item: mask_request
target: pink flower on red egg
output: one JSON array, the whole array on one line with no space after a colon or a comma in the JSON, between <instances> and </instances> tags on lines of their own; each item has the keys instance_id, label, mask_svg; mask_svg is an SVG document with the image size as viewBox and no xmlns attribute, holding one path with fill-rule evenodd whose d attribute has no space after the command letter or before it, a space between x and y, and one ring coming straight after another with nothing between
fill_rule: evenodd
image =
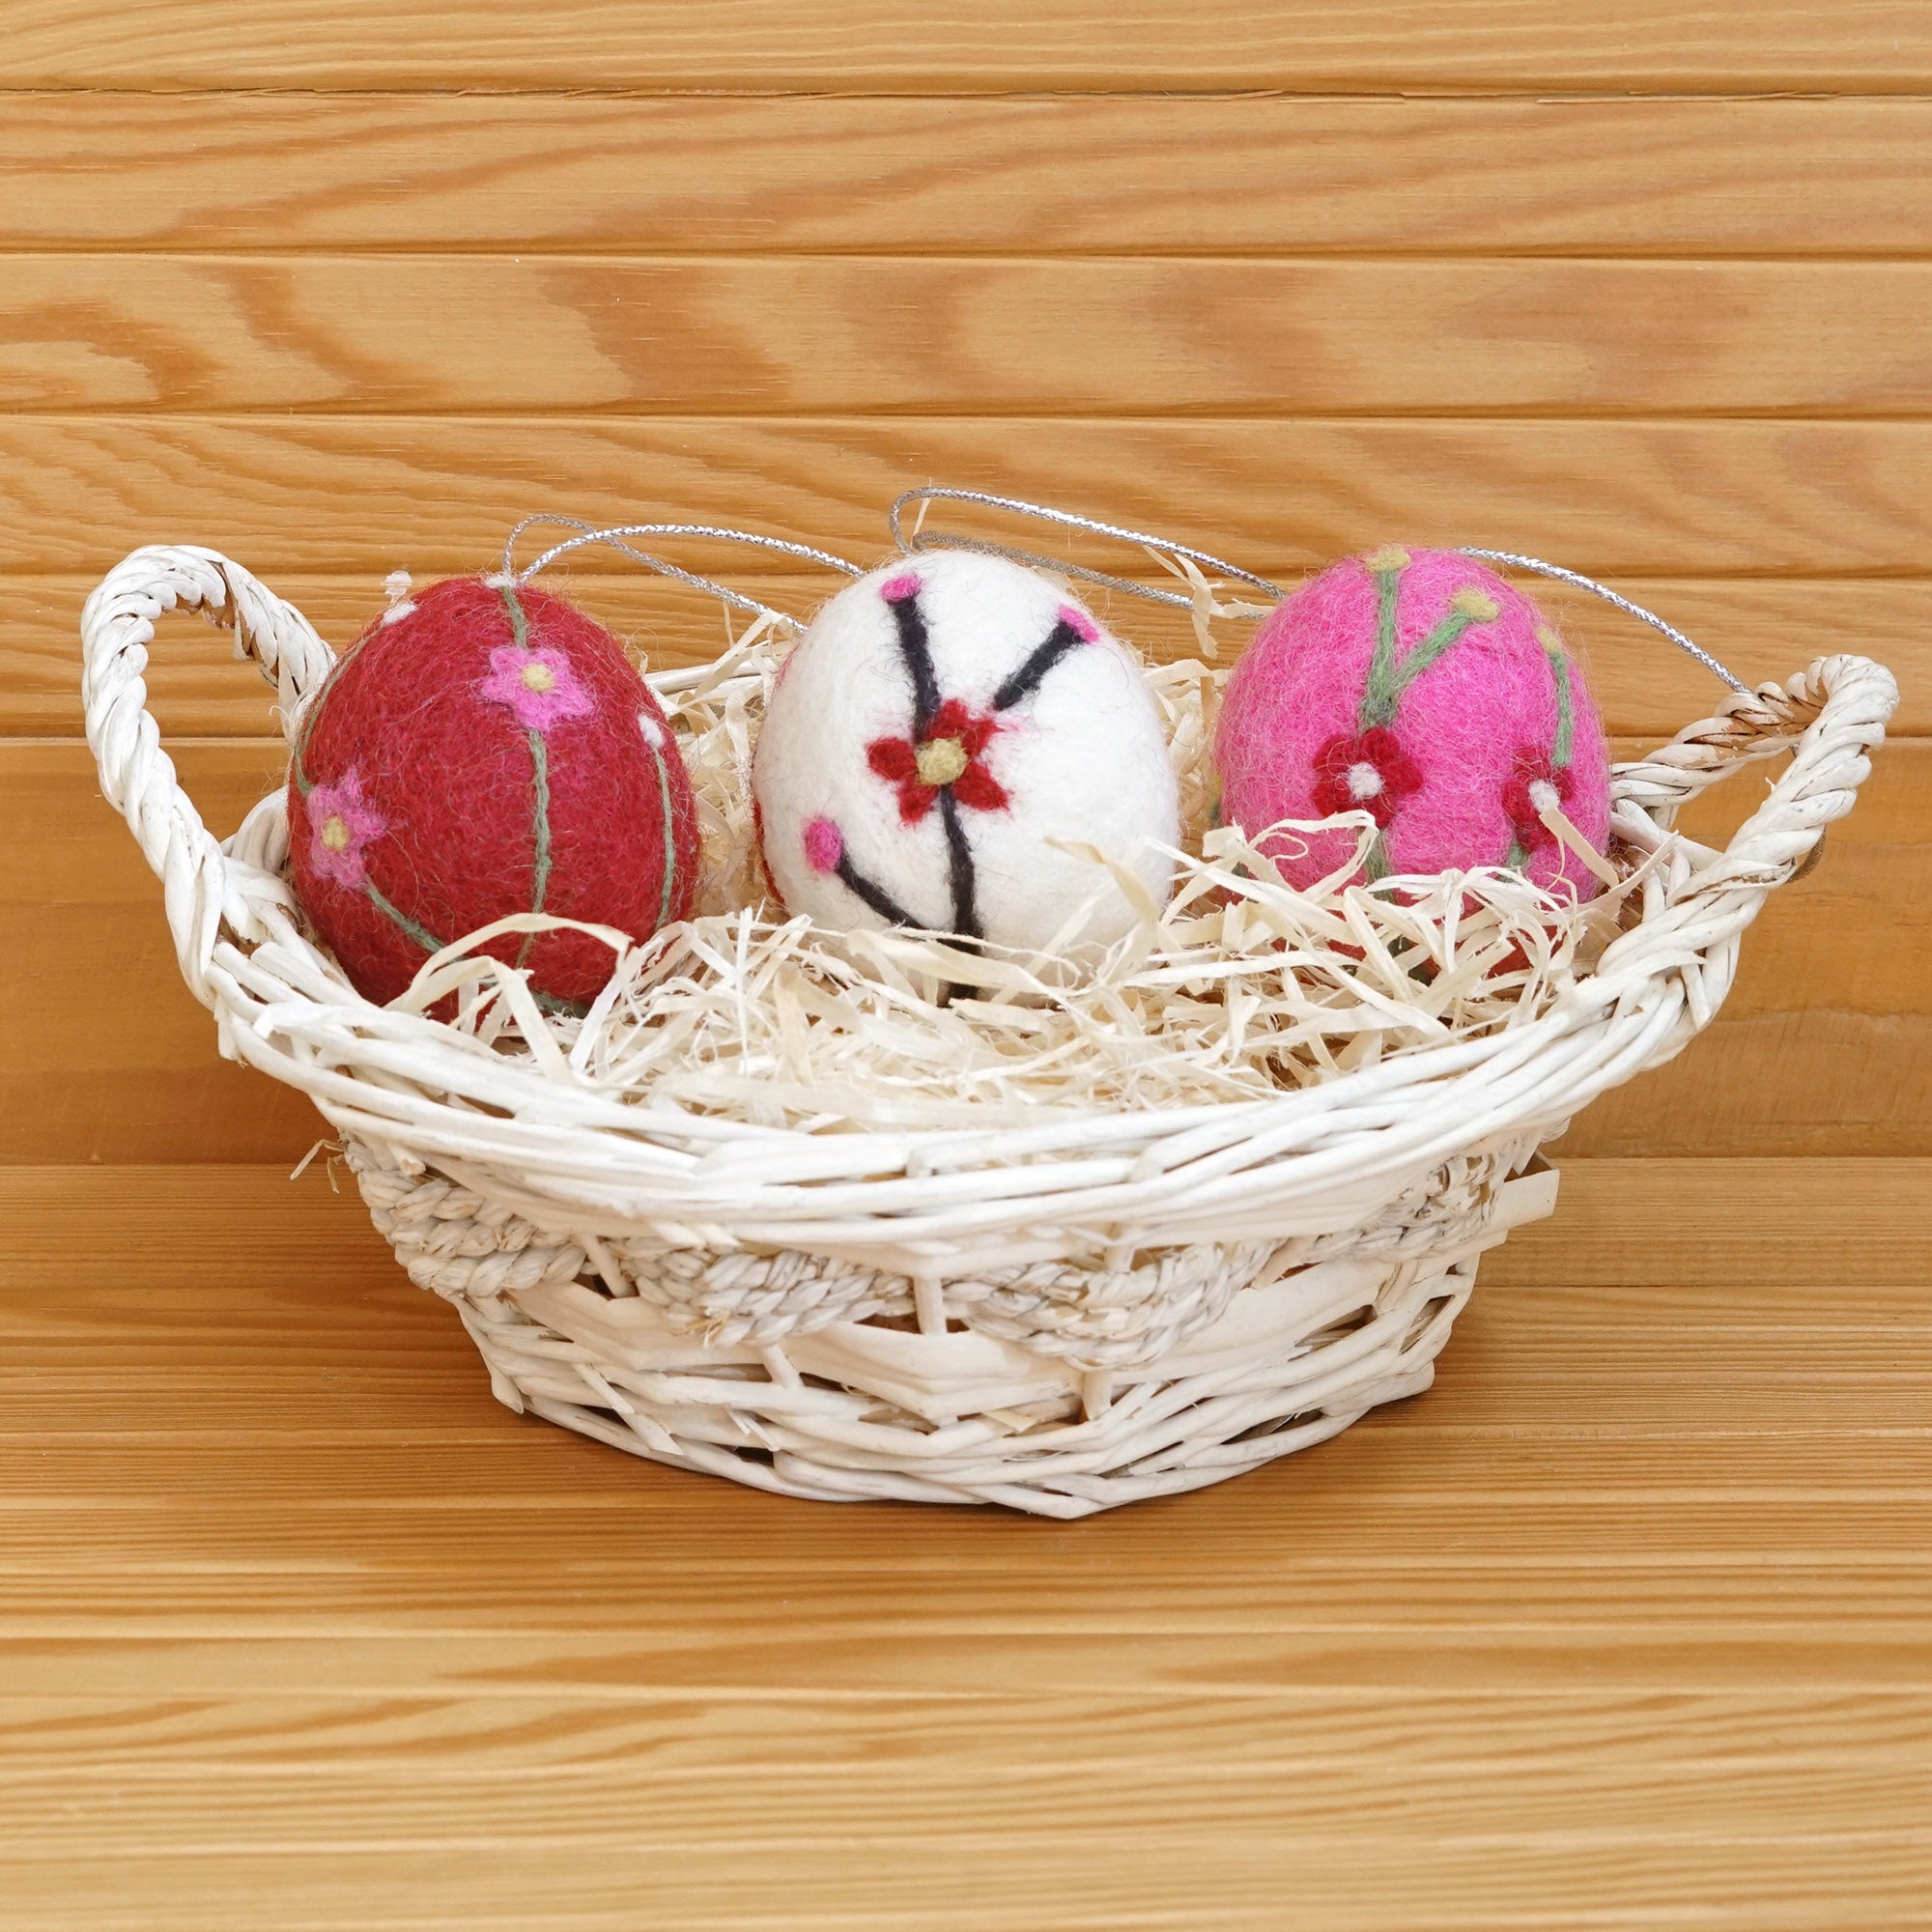
<instances>
[{"instance_id":1,"label":"pink flower on red egg","mask_svg":"<svg viewBox=\"0 0 1932 1932\"><path fill-rule=\"evenodd\" d=\"M387 831L387 820L363 798L359 774L352 767L336 784L319 783L311 787L304 802L309 825L309 862L315 872L346 890L359 891L366 880L366 847Z\"/></svg>"},{"instance_id":2,"label":"pink flower on red egg","mask_svg":"<svg viewBox=\"0 0 1932 1932\"><path fill-rule=\"evenodd\" d=\"M1551 807L1566 810L1574 791L1574 779L1569 769L1554 767L1548 753L1526 747L1517 753L1501 799L1518 843L1526 855L1553 842L1555 836L1541 814Z\"/></svg>"},{"instance_id":3,"label":"pink flower on red egg","mask_svg":"<svg viewBox=\"0 0 1932 1932\"><path fill-rule=\"evenodd\" d=\"M900 817L908 825L924 818L942 790L962 804L982 810L1006 810L1009 796L981 761L983 751L1000 726L992 716L972 713L960 699L949 698L935 711L920 738L879 738L867 747L867 761L873 773L897 786Z\"/></svg>"},{"instance_id":4,"label":"pink flower on red egg","mask_svg":"<svg viewBox=\"0 0 1932 1932\"><path fill-rule=\"evenodd\" d=\"M490 654L490 671L479 688L484 697L506 705L524 728L545 733L560 723L591 714L595 703L562 652L551 646L524 646L511 643L494 648Z\"/></svg>"},{"instance_id":5,"label":"pink flower on red egg","mask_svg":"<svg viewBox=\"0 0 1932 1932\"><path fill-rule=\"evenodd\" d=\"M1357 735L1338 735L1322 747L1315 761L1314 802L1319 812L1327 817L1350 810L1366 810L1380 829L1388 827L1402 802L1421 786L1425 776L1388 727L1377 725Z\"/></svg>"}]
</instances>

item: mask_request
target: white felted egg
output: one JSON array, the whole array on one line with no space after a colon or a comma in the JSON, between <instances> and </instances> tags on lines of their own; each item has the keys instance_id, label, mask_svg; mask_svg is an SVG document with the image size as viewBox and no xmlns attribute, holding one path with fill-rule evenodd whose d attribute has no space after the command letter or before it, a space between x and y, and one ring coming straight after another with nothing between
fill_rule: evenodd
<instances>
[{"instance_id":1,"label":"white felted egg","mask_svg":"<svg viewBox=\"0 0 1932 1932\"><path fill-rule=\"evenodd\" d=\"M754 757L753 787L766 869L785 906L831 929L917 925L1024 950L1047 946L1075 922L1071 946L1104 945L1130 929L1136 914L1110 871L1048 842L1054 838L1093 845L1129 866L1160 903L1172 886L1172 860L1149 845L1178 840L1178 786L1160 720L1138 660L1044 574L1003 557L949 550L893 563L850 584L820 610L788 660L771 696Z\"/></svg>"}]
</instances>

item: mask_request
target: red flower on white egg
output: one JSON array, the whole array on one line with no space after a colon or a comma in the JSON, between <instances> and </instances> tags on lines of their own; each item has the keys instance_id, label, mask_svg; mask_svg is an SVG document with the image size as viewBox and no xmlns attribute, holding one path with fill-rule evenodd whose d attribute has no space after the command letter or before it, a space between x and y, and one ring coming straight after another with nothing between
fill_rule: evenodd
<instances>
[{"instance_id":1,"label":"red flower on white egg","mask_svg":"<svg viewBox=\"0 0 1932 1932\"><path fill-rule=\"evenodd\" d=\"M948 698L933 713L923 733L916 738L883 737L867 746L867 761L874 774L897 786L900 820L907 825L919 822L930 810L941 791L949 792L958 803L982 810L1006 810L1010 796L981 761L985 748L1000 727L991 715L974 713L958 698Z\"/></svg>"}]
</instances>

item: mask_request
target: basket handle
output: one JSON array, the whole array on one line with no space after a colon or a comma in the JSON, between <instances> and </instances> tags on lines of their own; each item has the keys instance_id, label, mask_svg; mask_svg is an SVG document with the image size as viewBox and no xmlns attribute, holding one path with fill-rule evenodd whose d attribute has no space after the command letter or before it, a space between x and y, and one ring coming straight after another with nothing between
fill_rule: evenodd
<instances>
[{"instance_id":1,"label":"basket handle","mask_svg":"<svg viewBox=\"0 0 1932 1932\"><path fill-rule=\"evenodd\" d=\"M1790 680L1737 695L1647 758L1617 766L1612 777L1619 828L1639 833L1669 825L1678 808L1723 776L1789 751L1792 759L1757 810L1736 831L1725 849L1695 866L1681 860L1652 883L1662 902L1648 905L1643 923L1606 948L1594 977L1598 998L1614 992L1615 982L1674 971L1684 974L1698 1025L1716 1009L1735 968L1738 938L1772 891L1803 870L1830 823L1849 812L1898 699L1896 681L1886 668L1859 655L1822 657Z\"/></svg>"},{"instance_id":2,"label":"basket handle","mask_svg":"<svg viewBox=\"0 0 1932 1932\"><path fill-rule=\"evenodd\" d=\"M251 939L268 936L259 912L289 903L254 813L225 850L206 829L160 744L144 679L157 617L172 609L198 610L236 634L238 656L253 658L277 691L285 734L292 731L301 702L318 689L335 663L335 656L298 611L267 589L250 574L214 551L193 546L148 546L129 554L91 593L80 616L87 741L97 759L103 795L126 818L150 866L162 882L166 911L184 978L204 1005L214 1005L208 970L221 923Z\"/></svg>"}]
</instances>

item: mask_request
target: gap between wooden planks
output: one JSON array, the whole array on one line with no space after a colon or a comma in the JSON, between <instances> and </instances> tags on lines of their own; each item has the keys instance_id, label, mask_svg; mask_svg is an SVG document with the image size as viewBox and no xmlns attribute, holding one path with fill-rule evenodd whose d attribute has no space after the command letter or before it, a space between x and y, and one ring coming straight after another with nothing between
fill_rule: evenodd
<instances>
[{"instance_id":1,"label":"gap between wooden planks","mask_svg":"<svg viewBox=\"0 0 1932 1932\"><path fill-rule=\"evenodd\" d=\"M859 1925L1032 1932L1044 1894L1059 1925L1273 1928L1287 1889L1310 1932L1639 1920L1674 1932L1829 1932L1913 1924L1932 1846L1932 1570L1917 1528L1932 1475L1932 1254L1922 1211L1927 1161L1571 1161L1557 1213L1492 1254L1431 1393L1223 1489L1066 1526L971 1512L802 1505L637 1463L498 1408L450 1311L403 1278L353 1196L258 1168L0 1169L0 1881L23 1929L256 1932L269 1900L278 1928L699 1925L726 1932Z\"/></svg>"},{"instance_id":2,"label":"gap between wooden planks","mask_svg":"<svg viewBox=\"0 0 1932 1932\"><path fill-rule=\"evenodd\" d=\"M1871 656L1892 668L1901 685L1901 706L1889 728L1893 739L1932 733L1932 578L1763 580L1619 578L1615 587L1667 617L1749 682L1786 679L1819 654L1841 650ZM1529 585L1583 666L1609 731L1658 744L1710 712L1724 690L1707 669L1587 594L1538 579ZM0 737L74 737L82 731L76 622L97 575L0 577ZM541 581L612 631L650 670L711 662L745 626L708 597L638 569L615 575L579 557L553 568ZM234 656L232 634L182 616L160 625L146 676L152 705L167 736L252 736L272 730L273 689ZM270 587L299 609L330 645L344 650L384 607L385 565L357 572L296 572L270 577ZM755 568L755 553L668 540L660 549L806 619L841 581L832 572L769 575ZM1159 663L1199 655L1199 644L1187 613L1085 585L1081 592L1115 632ZM1175 582L1128 551L1123 575L1167 588ZM1220 662L1232 665L1252 630L1228 624ZM1078 546L1081 558L1113 567L1114 550ZM533 560L544 536L533 530L519 548L520 561ZM495 567L497 560L480 542L469 568ZM873 565L884 547L882 538L852 560ZM1291 590L1306 577L1297 571L1282 586Z\"/></svg>"},{"instance_id":3,"label":"gap between wooden planks","mask_svg":"<svg viewBox=\"0 0 1932 1932\"><path fill-rule=\"evenodd\" d=\"M1925 566L1924 504L1932 488L1932 421L1188 418L891 417L0 415L0 572L100 572L129 548L158 540L211 543L270 581L296 571L477 569L521 514L558 508L601 524L665 520L744 525L848 553L883 550L886 507L908 487L937 482L991 488L1192 542L1266 575L1288 575L1388 538L1520 549L1602 578L1922 576Z\"/></svg>"}]
</instances>

